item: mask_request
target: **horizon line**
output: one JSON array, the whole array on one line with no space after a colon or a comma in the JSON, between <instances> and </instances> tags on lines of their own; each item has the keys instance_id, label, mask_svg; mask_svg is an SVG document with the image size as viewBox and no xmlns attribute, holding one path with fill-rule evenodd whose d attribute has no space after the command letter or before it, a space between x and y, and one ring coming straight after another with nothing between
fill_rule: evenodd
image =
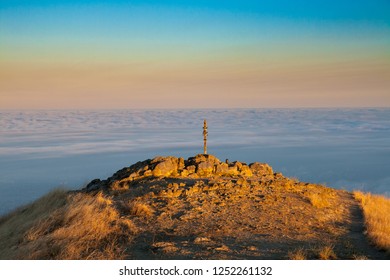
<instances>
[{"instance_id":1,"label":"horizon line","mask_svg":"<svg viewBox=\"0 0 390 280\"><path fill-rule=\"evenodd\" d=\"M22 108L9 108L11 109L0 108L0 111L64 111L128 111L132 110L147 111L157 111L155 110L163 111L167 111L171 110L175 111L179 111L186 110L184 111L199 110L205 111L216 110L270 110L268 109L275 110L321 110L336 109L340 110L363 109L390 109L390 106L349 106L351 107L343 106L338 107L334 106L323 106L319 107L311 106L305 107L225 107L206 107L208 108L196 107L192 108L184 107L167 108L161 107L147 108L149 107L137 108L28 108L30 109Z\"/></svg>"}]
</instances>

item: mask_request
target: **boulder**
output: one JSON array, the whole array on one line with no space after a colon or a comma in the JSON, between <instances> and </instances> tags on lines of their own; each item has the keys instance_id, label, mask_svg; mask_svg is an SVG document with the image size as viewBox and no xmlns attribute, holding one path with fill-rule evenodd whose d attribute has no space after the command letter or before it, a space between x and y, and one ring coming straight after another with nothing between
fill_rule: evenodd
<instances>
[{"instance_id":1,"label":"boulder","mask_svg":"<svg viewBox=\"0 0 390 280\"><path fill-rule=\"evenodd\" d=\"M253 174L251 169L246 165L242 165L239 171L240 171L240 175L248 177L251 177Z\"/></svg>"},{"instance_id":2,"label":"boulder","mask_svg":"<svg viewBox=\"0 0 390 280\"><path fill-rule=\"evenodd\" d=\"M196 166L194 165L189 165L191 166L187 166L186 169L188 172L188 174L192 174L195 173L196 169Z\"/></svg>"},{"instance_id":3,"label":"boulder","mask_svg":"<svg viewBox=\"0 0 390 280\"><path fill-rule=\"evenodd\" d=\"M187 177L189 174L188 170L184 169L185 170L180 171L180 176L183 177Z\"/></svg>"},{"instance_id":4,"label":"boulder","mask_svg":"<svg viewBox=\"0 0 390 280\"><path fill-rule=\"evenodd\" d=\"M214 170L214 166L213 163L206 161L205 162L201 162L198 164L197 171L196 173L200 176L208 176L212 175Z\"/></svg>"},{"instance_id":5,"label":"boulder","mask_svg":"<svg viewBox=\"0 0 390 280\"><path fill-rule=\"evenodd\" d=\"M96 179L92 180L89 184L88 182L87 186L83 189L86 190L87 192L97 190L101 187L102 183L103 182L99 179Z\"/></svg>"},{"instance_id":6,"label":"boulder","mask_svg":"<svg viewBox=\"0 0 390 280\"><path fill-rule=\"evenodd\" d=\"M228 174L229 173L229 169L228 164L224 163L221 163L216 165L215 174L219 176Z\"/></svg>"},{"instance_id":7,"label":"boulder","mask_svg":"<svg viewBox=\"0 0 390 280\"><path fill-rule=\"evenodd\" d=\"M178 170L182 170L186 167L185 166L184 158L180 157L179 159L178 157Z\"/></svg>"},{"instance_id":8,"label":"boulder","mask_svg":"<svg viewBox=\"0 0 390 280\"><path fill-rule=\"evenodd\" d=\"M253 162L255 163L251 163L249 166L253 174L257 175L258 176L273 175L273 172L272 167L265 163Z\"/></svg>"},{"instance_id":9,"label":"boulder","mask_svg":"<svg viewBox=\"0 0 390 280\"><path fill-rule=\"evenodd\" d=\"M202 162L208 162L212 164L212 165L219 164L220 162L220 160L214 156L213 155L205 154L199 154L194 157L190 157L188 160L186 165L197 165Z\"/></svg>"},{"instance_id":10,"label":"boulder","mask_svg":"<svg viewBox=\"0 0 390 280\"><path fill-rule=\"evenodd\" d=\"M232 163L234 167L236 167L237 170L240 171L243 165L241 162L236 161Z\"/></svg>"},{"instance_id":11,"label":"boulder","mask_svg":"<svg viewBox=\"0 0 390 280\"><path fill-rule=\"evenodd\" d=\"M152 160L152 164L156 164L152 170L153 175L157 177L163 177L175 175L177 174L178 166L178 159L174 157L158 157Z\"/></svg>"},{"instance_id":12,"label":"boulder","mask_svg":"<svg viewBox=\"0 0 390 280\"><path fill-rule=\"evenodd\" d=\"M239 164L235 161L236 162L229 163L228 168L228 175L235 176L239 175L239 170L238 168L242 166L240 162Z\"/></svg>"}]
</instances>

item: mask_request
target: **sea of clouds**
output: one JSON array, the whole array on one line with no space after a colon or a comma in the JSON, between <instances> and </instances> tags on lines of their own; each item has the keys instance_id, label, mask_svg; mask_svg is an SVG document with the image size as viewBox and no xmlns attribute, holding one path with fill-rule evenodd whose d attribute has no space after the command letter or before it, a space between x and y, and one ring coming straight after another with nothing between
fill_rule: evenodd
<instances>
[{"instance_id":1,"label":"sea of clouds","mask_svg":"<svg viewBox=\"0 0 390 280\"><path fill-rule=\"evenodd\" d=\"M75 189L95 178L106 178L119 169L139 161L159 155L170 155L188 157L203 152L203 138L202 133L203 119L207 119L209 128L208 151L221 159L237 160L249 163L256 161L266 162L272 165L274 170L303 181L326 184L333 187L351 190L357 189L390 195L390 109L239 109L229 110L220 109L216 110L127 110L105 111L0 111L0 214L40 196L51 189L60 185Z\"/></svg>"}]
</instances>

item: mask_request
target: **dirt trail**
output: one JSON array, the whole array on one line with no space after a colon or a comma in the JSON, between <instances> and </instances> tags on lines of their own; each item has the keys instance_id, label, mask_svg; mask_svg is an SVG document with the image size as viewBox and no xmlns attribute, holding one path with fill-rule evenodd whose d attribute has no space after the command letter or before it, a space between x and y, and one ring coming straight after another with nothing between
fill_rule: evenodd
<instances>
[{"instance_id":1,"label":"dirt trail","mask_svg":"<svg viewBox=\"0 0 390 280\"><path fill-rule=\"evenodd\" d=\"M383 260L390 259L390 256L384 251L378 249L370 243L367 237L364 233L365 229L364 222L364 217L361 209L358 202L354 198L352 193L345 192L340 195L343 199L344 202L350 211L349 224L349 231L346 237L351 244L353 249L356 250L357 255L363 255L370 259L376 259Z\"/></svg>"}]
</instances>

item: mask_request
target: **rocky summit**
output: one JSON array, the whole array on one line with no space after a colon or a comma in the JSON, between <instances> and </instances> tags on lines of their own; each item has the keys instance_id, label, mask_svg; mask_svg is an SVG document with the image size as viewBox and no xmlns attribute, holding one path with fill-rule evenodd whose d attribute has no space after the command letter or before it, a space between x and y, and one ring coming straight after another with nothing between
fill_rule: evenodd
<instances>
[{"instance_id":1,"label":"rocky summit","mask_svg":"<svg viewBox=\"0 0 390 280\"><path fill-rule=\"evenodd\" d=\"M24 207L0 219L0 259L387 259L389 255L375 247L366 236L363 213L353 193L304 182L275 173L268 164L257 162L249 164L236 161L221 161L213 155L201 154L186 159L169 156L145 160L119 170L106 180L94 179L82 189L77 191L57 190Z\"/></svg>"},{"instance_id":2,"label":"rocky summit","mask_svg":"<svg viewBox=\"0 0 390 280\"><path fill-rule=\"evenodd\" d=\"M213 155L201 154L186 159L179 157L179 158L170 156L164 157L160 156L140 162L120 170L106 180L94 179L83 189L86 191L95 191L100 189L105 190L116 189L126 190L133 181L152 177L161 178L167 177L178 178L187 178L191 179L219 177L224 178L251 178L260 177L264 180L271 180L276 176L282 176L278 173L274 174L272 169L268 164L256 162L248 165L239 161L229 162L228 161L222 162Z\"/></svg>"}]
</instances>

